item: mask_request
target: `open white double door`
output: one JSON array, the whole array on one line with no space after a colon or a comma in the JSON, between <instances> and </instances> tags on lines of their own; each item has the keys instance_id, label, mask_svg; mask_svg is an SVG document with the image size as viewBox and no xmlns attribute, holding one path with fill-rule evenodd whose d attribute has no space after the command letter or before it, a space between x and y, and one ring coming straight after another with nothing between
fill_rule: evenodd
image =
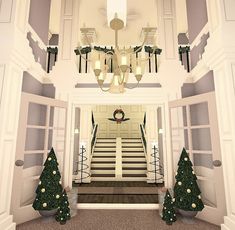
<instances>
[{"instance_id":1,"label":"open white double door","mask_svg":"<svg viewBox=\"0 0 235 230\"><path fill-rule=\"evenodd\" d=\"M39 178L43 168L43 164L47 157L49 150L53 147L55 151L59 165L59 169L62 175L64 160L66 121L67 107L67 103L62 101L30 94L22 93L21 100L21 104L17 142L14 172L13 186L11 206L11 211L15 223L19 224L36 218L40 215L32 208L32 204L35 198L36 194L35 192L39 182Z\"/></svg>"},{"instance_id":2,"label":"open white double door","mask_svg":"<svg viewBox=\"0 0 235 230\"><path fill-rule=\"evenodd\" d=\"M194 171L198 178L197 182L200 188L203 202L205 206L202 212L198 213L197 217L211 223L218 225L223 224L223 218L226 214L226 210L224 188L223 173L220 149L220 144L215 97L214 92L208 93L169 102L170 114L172 148L174 173L176 173L178 160L183 147L185 147L194 166Z\"/></svg>"},{"instance_id":3,"label":"open white double door","mask_svg":"<svg viewBox=\"0 0 235 230\"><path fill-rule=\"evenodd\" d=\"M202 198L206 208L198 214L198 217L215 224L222 224L225 213L225 208L224 187L222 171L222 166L219 165L221 161L219 139L216 112L216 107L214 93L210 93L173 101L169 103L172 140L172 145L174 172L177 170L177 164L182 148L186 148L194 165L194 169L198 178L198 184L202 192ZM55 148L60 166L61 173L63 170L63 162L65 143L66 103L33 95L23 94L22 97L16 157L15 161L18 166L15 165L11 211L17 224L25 222L38 217L38 213L32 208L39 177L42 169L43 163L51 146Z\"/></svg>"}]
</instances>

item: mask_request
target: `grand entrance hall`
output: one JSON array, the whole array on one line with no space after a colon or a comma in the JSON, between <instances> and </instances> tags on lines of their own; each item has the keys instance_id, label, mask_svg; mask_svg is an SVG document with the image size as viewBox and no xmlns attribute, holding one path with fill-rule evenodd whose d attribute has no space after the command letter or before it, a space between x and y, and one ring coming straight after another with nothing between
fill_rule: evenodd
<instances>
[{"instance_id":1,"label":"grand entrance hall","mask_svg":"<svg viewBox=\"0 0 235 230\"><path fill-rule=\"evenodd\" d=\"M235 156L235 86L235 31L235 2L231 0L45 0L0 0L0 178L0 230L59 229L104 230L109 229L126 230L179 229L209 229L235 230Z\"/></svg>"}]
</instances>

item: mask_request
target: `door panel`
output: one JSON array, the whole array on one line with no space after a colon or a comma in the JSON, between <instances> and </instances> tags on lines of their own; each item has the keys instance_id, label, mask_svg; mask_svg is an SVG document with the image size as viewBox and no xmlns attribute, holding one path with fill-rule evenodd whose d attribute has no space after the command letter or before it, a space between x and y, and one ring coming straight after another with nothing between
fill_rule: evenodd
<instances>
[{"instance_id":1,"label":"door panel","mask_svg":"<svg viewBox=\"0 0 235 230\"><path fill-rule=\"evenodd\" d=\"M11 208L14 220L18 224L31 220L38 217L40 215L32 207L36 194L35 192L39 182L39 178L43 169L43 165L48 153L52 146L55 150L59 165L60 172L61 172L63 178L63 162L65 146L65 123L66 119L67 103L53 99L25 93L22 93L21 102L20 118L19 123L16 153L14 175Z\"/></svg>"},{"instance_id":2,"label":"door panel","mask_svg":"<svg viewBox=\"0 0 235 230\"><path fill-rule=\"evenodd\" d=\"M179 100L173 101L169 103L172 134L172 143L174 172L177 172L177 164L183 147L185 147L194 166L193 167L198 179L197 181L201 191L201 194L205 207L202 211L197 214L197 217L206 221L219 225L223 223L223 218L226 214L224 187L222 167L214 167L214 161L217 160L221 161L217 115L215 97L214 92L213 92L185 98ZM175 146L178 142L178 147L176 151Z\"/></svg>"}]
</instances>

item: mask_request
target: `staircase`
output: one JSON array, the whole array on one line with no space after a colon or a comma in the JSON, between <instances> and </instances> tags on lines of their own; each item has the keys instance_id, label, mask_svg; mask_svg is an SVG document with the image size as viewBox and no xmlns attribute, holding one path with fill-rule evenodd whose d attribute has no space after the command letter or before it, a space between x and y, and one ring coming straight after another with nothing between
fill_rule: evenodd
<instances>
[{"instance_id":1,"label":"staircase","mask_svg":"<svg viewBox=\"0 0 235 230\"><path fill-rule=\"evenodd\" d=\"M141 138L123 138L122 141L122 174L123 180L130 181L146 181L147 166L146 161L145 155Z\"/></svg>"},{"instance_id":2,"label":"staircase","mask_svg":"<svg viewBox=\"0 0 235 230\"><path fill-rule=\"evenodd\" d=\"M122 138L121 146L122 170L122 177L117 180L126 181L146 181L147 166L146 161L145 155L141 138ZM91 175L92 181L116 181L115 168L116 170L116 138L97 138L92 159L91 164Z\"/></svg>"},{"instance_id":3,"label":"staircase","mask_svg":"<svg viewBox=\"0 0 235 230\"><path fill-rule=\"evenodd\" d=\"M116 138L97 138L91 163L91 173L92 181L109 181L115 180L115 175L116 155Z\"/></svg>"}]
</instances>

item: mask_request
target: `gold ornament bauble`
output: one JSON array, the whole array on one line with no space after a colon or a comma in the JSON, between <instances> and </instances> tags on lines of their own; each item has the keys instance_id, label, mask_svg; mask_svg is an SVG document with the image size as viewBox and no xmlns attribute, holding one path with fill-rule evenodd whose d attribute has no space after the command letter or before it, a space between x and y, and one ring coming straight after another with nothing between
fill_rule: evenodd
<instances>
[{"instance_id":1,"label":"gold ornament bauble","mask_svg":"<svg viewBox=\"0 0 235 230\"><path fill-rule=\"evenodd\" d=\"M192 208L196 208L196 204L194 203L192 203Z\"/></svg>"},{"instance_id":2,"label":"gold ornament bauble","mask_svg":"<svg viewBox=\"0 0 235 230\"><path fill-rule=\"evenodd\" d=\"M47 203L43 203L43 207L47 207Z\"/></svg>"},{"instance_id":3,"label":"gold ornament bauble","mask_svg":"<svg viewBox=\"0 0 235 230\"><path fill-rule=\"evenodd\" d=\"M191 190L189 189L187 189L187 193L191 193Z\"/></svg>"}]
</instances>

